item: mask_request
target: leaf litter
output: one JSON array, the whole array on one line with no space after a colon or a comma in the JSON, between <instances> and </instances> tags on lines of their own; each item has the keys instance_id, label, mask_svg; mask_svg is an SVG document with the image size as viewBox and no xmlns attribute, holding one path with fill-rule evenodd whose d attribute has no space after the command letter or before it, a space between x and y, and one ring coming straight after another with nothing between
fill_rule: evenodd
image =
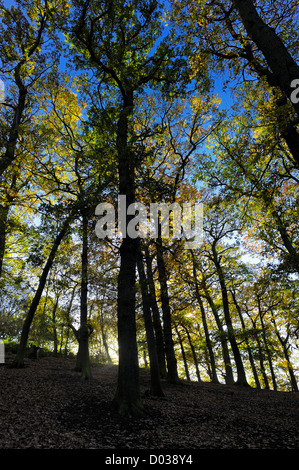
<instances>
[{"instance_id":1,"label":"leaf litter","mask_svg":"<svg viewBox=\"0 0 299 470\"><path fill-rule=\"evenodd\" d=\"M117 366L92 365L92 380L83 381L79 373L74 370L75 361L71 359L47 357L36 360L26 359L24 369L11 369L8 364L0 366L0 449L191 449L299 449L299 393L278 392L203 382L182 382L176 386L162 381L165 398L155 397L149 394L149 374L142 370L140 374L141 393L146 412L143 418L121 418L111 404L116 387Z\"/></svg>"}]
</instances>

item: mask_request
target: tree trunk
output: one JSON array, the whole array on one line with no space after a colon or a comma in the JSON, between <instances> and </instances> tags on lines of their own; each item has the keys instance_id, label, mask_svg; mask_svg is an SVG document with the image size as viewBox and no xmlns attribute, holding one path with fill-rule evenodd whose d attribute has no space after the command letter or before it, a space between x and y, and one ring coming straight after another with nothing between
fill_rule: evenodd
<instances>
[{"instance_id":1,"label":"tree trunk","mask_svg":"<svg viewBox=\"0 0 299 470\"><path fill-rule=\"evenodd\" d=\"M2 269L5 250L7 224L9 209L9 205L2 205L1 203L0 208L0 278L2 274Z\"/></svg>"},{"instance_id":2,"label":"tree trunk","mask_svg":"<svg viewBox=\"0 0 299 470\"><path fill-rule=\"evenodd\" d=\"M264 363L264 354L261 343L259 338L258 331L256 334L256 341L258 349L258 356L260 364L260 368L262 375L264 383L265 389L270 389L269 384L268 378L265 370ZM254 321L251 319L252 324L254 329L256 330L257 326L256 325L256 321Z\"/></svg>"},{"instance_id":3,"label":"tree trunk","mask_svg":"<svg viewBox=\"0 0 299 470\"><path fill-rule=\"evenodd\" d=\"M269 202L268 202L266 197L263 197L266 206L271 209L271 212L284 245L288 252L290 256L290 261L292 265L299 275L299 254L290 237L288 232L288 228L286 226L283 222L281 217L276 209L271 207Z\"/></svg>"},{"instance_id":4,"label":"tree trunk","mask_svg":"<svg viewBox=\"0 0 299 470\"><path fill-rule=\"evenodd\" d=\"M185 352L185 350L182 337L176 324L175 325L175 330L178 337L179 342L182 354L184 366L185 371L187 380L190 381L190 377L187 360Z\"/></svg>"},{"instance_id":5,"label":"tree trunk","mask_svg":"<svg viewBox=\"0 0 299 470\"><path fill-rule=\"evenodd\" d=\"M264 353L261 344L260 340L258 338L257 342L258 346L259 354L260 367L264 382L265 388L265 389L269 390L270 388L270 387L267 375L265 368L264 361Z\"/></svg>"},{"instance_id":6,"label":"tree trunk","mask_svg":"<svg viewBox=\"0 0 299 470\"><path fill-rule=\"evenodd\" d=\"M253 357L253 356L249 343L248 339L246 338L245 343L246 341L246 347L249 359L253 374L257 389L261 389L260 383L259 380L258 375ZM231 294L239 316L243 330L245 331L245 323L243 318L242 311L238 302L237 301L235 293L232 289Z\"/></svg>"},{"instance_id":7,"label":"tree trunk","mask_svg":"<svg viewBox=\"0 0 299 470\"><path fill-rule=\"evenodd\" d=\"M65 221L62 226L61 230L55 239L47 261L44 267L40 278L38 287L34 297L31 303L30 307L23 325L20 341L17 353L12 365L12 367L20 368L24 366L24 355L27 342L29 334L30 328L32 322L42 294L47 278L49 272L52 266L58 249L61 242L67 231L70 223L71 217L70 215Z\"/></svg>"},{"instance_id":8,"label":"tree trunk","mask_svg":"<svg viewBox=\"0 0 299 470\"><path fill-rule=\"evenodd\" d=\"M231 346L235 361L237 372L237 385L249 386L246 377L245 371L240 353L235 336L235 334L231 319L229 307L228 296L223 270L218 258L215 244L214 241L212 245L213 257L213 261L215 265L221 289L223 308L225 320L228 332L228 338Z\"/></svg>"},{"instance_id":9,"label":"tree trunk","mask_svg":"<svg viewBox=\"0 0 299 470\"><path fill-rule=\"evenodd\" d=\"M89 350L89 337L92 331L89 327L87 323L83 323L80 327L78 331L78 338L79 346L77 355L76 370L81 372L81 376L83 380L89 380L92 376L90 365Z\"/></svg>"},{"instance_id":10,"label":"tree trunk","mask_svg":"<svg viewBox=\"0 0 299 470\"><path fill-rule=\"evenodd\" d=\"M58 352L58 340L56 324L56 312L58 307L59 299L59 297L61 296L57 295L53 309L52 314L53 333L54 350L53 352L55 357L57 356Z\"/></svg>"},{"instance_id":11,"label":"tree trunk","mask_svg":"<svg viewBox=\"0 0 299 470\"><path fill-rule=\"evenodd\" d=\"M71 311L74 297L75 295L75 291L77 286L76 284L73 288L70 302L69 303L65 316L66 323L67 329L66 341L64 351L64 356L67 357L68 351L68 347L69 335L71 327L70 325L71 321L70 316Z\"/></svg>"},{"instance_id":12,"label":"tree trunk","mask_svg":"<svg viewBox=\"0 0 299 470\"><path fill-rule=\"evenodd\" d=\"M138 240L124 235L120 249L120 266L118 278L118 302L117 306L118 314L118 328L119 362L117 389L114 398L114 403L117 407L120 414L125 415L133 415L137 416L143 414L143 406L140 395L139 376L138 353L136 335L135 302L136 293L135 290ZM119 195L126 195L126 215L128 206L135 202L135 176L136 158L128 143L128 132L133 110L133 91L129 90L124 98L123 108L120 113L118 121L116 143L118 158L119 188ZM131 217L127 215L126 220L126 228Z\"/></svg>"},{"instance_id":13,"label":"tree trunk","mask_svg":"<svg viewBox=\"0 0 299 470\"><path fill-rule=\"evenodd\" d=\"M143 407L140 396L138 355L136 335L135 304L135 283L136 253L135 240L125 238L122 243L121 248L121 264L118 279L118 329L119 359L118 380L116 393L113 402L117 405L120 415L128 415L139 416L142 412Z\"/></svg>"},{"instance_id":14,"label":"tree trunk","mask_svg":"<svg viewBox=\"0 0 299 470\"><path fill-rule=\"evenodd\" d=\"M195 292L197 300L199 304L200 310L201 312L202 322L204 329L206 342L209 354L211 367L212 377L212 383L220 383L217 376L216 363L212 345L208 328L205 309L202 300L199 289L198 281L197 276L196 262L194 253L191 249L192 258L193 262L193 277L195 284Z\"/></svg>"},{"instance_id":15,"label":"tree trunk","mask_svg":"<svg viewBox=\"0 0 299 470\"><path fill-rule=\"evenodd\" d=\"M216 363L212 345L209 332L206 318L206 314L203 302L201 297L198 292L197 294L197 298L200 308L202 320L202 322L204 329L206 342L210 360L211 370L211 379L213 383L219 383L219 381L217 375Z\"/></svg>"},{"instance_id":16,"label":"tree trunk","mask_svg":"<svg viewBox=\"0 0 299 470\"><path fill-rule=\"evenodd\" d=\"M283 93L289 99L293 90L291 86L292 81L299 78L299 67L274 29L266 24L259 15L252 0L234 0L234 4L239 13L246 31L256 45L263 54L269 67L273 74L273 78ZM299 117L299 103L293 103L291 104Z\"/></svg>"},{"instance_id":17,"label":"tree trunk","mask_svg":"<svg viewBox=\"0 0 299 470\"><path fill-rule=\"evenodd\" d=\"M102 340L106 356L108 364L112 364L113 362L111 358L109 353L109 349L107 341L107 338L105 330L104 319L101 318L100 322L100 326L102 338Z\"/></svg>"},{"instance_id":18,"label":"tree trunk","mask_svg":"<svg viewBox=\"0 0 299 470\"><path fill-rule=\"evenodd\" d=\"M150 297L151 308L153 316L153 323L155 334L159 368L161 378L166 378L167 374L165 356L165 349L163 333L160 317L159 308L157 302L155 286L152 267L152 263L151 258L149 254L148 248L145 244L144 251L145 249L145 257L147 269L147 279Z\"/></svg>"},{"instance_id":19,"label":"tree trunk","mask_svg":"<svg viewBox=\"0 0 299 470\"><path fill-rule=\"evenodd\" d=\"M166 272L165 264L163 256L163 250L162 241L159 237L156 244L157 248L157 256L158 274L160 286L161 298L162 309L163 315L163 324L164 334L165 348L167 364L167 380L171 383L179 383L179 379L177 369L177 363L175 355L173 339L172 334L172 328L171 315L168 292Z\"/></svg>"},{"instance_id":20,"label":"tree trunk","mask_svg":"<svg viewBox=\"0 0 299 470\"><path fill-rule=\"evenodd\" d=\"M220 319L217 310L217 308L209 292L204 280L203 285L205 296L207 300L213 313L217 326L220 333L220 340L221 344L224 363L225 373L225 383L228 385L234 385L234 380L231 362L230 357L226 336Z\"/></svg>"},{"instance_id":21,"label":"tree trunk","mask_svg":"<svg viewBox=\"0 0 299 470\"><path fill-rule=\"evenodd\" d=\"M146 278L141 251L139 251L138 256L138 268L141 291L142 295L143 307L143 314L145 326L148 349L150 363L151 385L151 394L157 396L164 396L161 385L159 368L155 337L151 314L150 301L147 284Z\"/></svg>"},{"instance_id":22,"label":"tree trunk","mask_svg":"<svg viewBox=\"0 0 299 470\"><path fill-rule=\"evenodd\" d=\"M81 287L80 310L80 327L78 333L79 346L77 356L76 370L81 372L81 375L84 380L90 379L91 375L89 352L89 347L88 340L90 335L90 331L87 323L88 321L88 217L84 210L82 210L82 244L81 267Z\"/></svg>"},{"instance_id":23,"label":"tree trunk","mask_svg":"<svg viewBox=\"0 0 299 470\"><path fill-rule=\"evenodd\" d=\"M299 391L297 382L292 365L290 361L290 357L287 345L288 339L288 333L286 338L284 340L280 333L276 325L274 313L271 310L272 317L272 321L274 325L276 335L283 349L284 356L287 364L287 369L289 373L291 386L292 387L292 391L297 392Z\"/></svg>"},{"instance_id":24,"label":"tree trunk","mask_svg":"<svg viewBox=\"0 0 299 470\"><path fill-rule=\"evenodd\" d=\"M27 94L28 92L26 88L23 84L20 77L19 73L20 67L20 63L14 71L16 83L17 83L19 90L18 102L14 110L13 122L12 123L4 155L0 159L0 177L13 162L15 159L15 152L19 135L19 130L22 117L25 107Z\"/></svg>"},{"instance_id":25,"label":"tree trunk","mask_svg":"<svg viewBox=\"0 0 299 470\"><path fill-rule=\"evenodd\" d=\"M187 327L184 327L185 330L187 335L190 346L192 352L194 363L196 370L196 372L197 378L199 382L201 381L200 374L197 357L195 349L191 338L190 333Z\"/></svg>"},{"instance_id":26,"label":"tree trunk","mask_svg":"<svg viewBox=\"0 0 299 470\"><path fill-rule=\"evenodd\" d=\"M266 335L266 328L263 319L264 314L263 314L260 303L260 299L261 298L257 297L258 307L259 316L262 328L262 334L268 361L272 380L273 388L276 392L277 390L277 385L276 378L273 365L271 353L269 349L267 336Z\"/></svg>"}]
</instances>

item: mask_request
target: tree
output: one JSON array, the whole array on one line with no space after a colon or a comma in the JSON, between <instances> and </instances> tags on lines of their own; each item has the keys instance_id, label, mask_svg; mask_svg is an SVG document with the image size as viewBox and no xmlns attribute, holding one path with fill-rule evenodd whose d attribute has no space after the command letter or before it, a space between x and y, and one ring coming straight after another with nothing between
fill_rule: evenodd
<instances>
[{"instance_id":1,"label":"tree","mask_svg":"<svg viewBox=\"0 0 299 470\"><path fill-rule=\"evenodd\" d=\"M153 325L155 333L157 353L159 366L159 370L161 378L166 378L167 374L165 356L165 350L164 339L160 317L159 309L157 301L156 293L156 289L154 280L152 264L152 256L149 251L147 244L144 244L144 249L147 271L147 280L149 292L150 299L150 303L153 316Z\"/></svg>"},{"instance_id":2,"label":"tree","mask_svg":"<svg viewBox=\"0 0 299 470\"><path fill-rule=\"evenodd\" d=\"M54 41L49 32L48 2L42 2L31 0L29 3L23 0L16 0L17 6L5 7L1 0L0 7L2 22L0 33L1 39L1 56L0 71L7 81L6 90L11 82L12 90L9 96L0 105L8 108L10 112L6 124L7 137L1 143L2 151L0 155L0 177L10 167L16 158L16 149L19 138L21 126L30 114L36 97L34 95L36 85L44 76L55 61L55 49L50 50L49 43Z\"/></svg>"},{"instance_id":3,"label":"tree","mask_svg":"<svg viewBox=\"0 0 299 470\"><path fill-rule=\"evenodd\" d=\"M246 327L243 316L243 313L239 303L237 299L237 296L235 290L231 287L230 292L232 297L240 319L242 327L245 337L246 348L248 355L253 374L256 385L256 386L259 390L261 388L259 379L253 355L248 336L247 337Z\"/></svg>"},{"instance_id":4,"label":"tree","mask_svg":"<svg viewBox=\"0 0 299 470\"><path fill-rule=\"evenodd\" d=\"M74 1L74 13L70 37L81 60L89 67L93 68L102 84L118 93L117 117L115 124L115 145L117 156L119 195L126 196L125 213L130 204L135 203L135 170L142 163L143 155L133 143L134 139L134 108L136 95L144 93L147 87L168 87L173 84L175 89L179 89L183 62L175 59L169 42L163 39L159 46L154 49L157 34L161 33L160 13L156 1L141 2L136 0L129 5L122 2L100 2L88 0L84 2ZM120 267L118 281L118 316L119 362L118 385L114 400L121 414L140 414L143 407L140 399L135 316L135 283L137 256L137 240L129 237L124 237L120 249ZM132 218L129 215L125 221L125 228Z\"/></svg>"},{"instance_id":5,"label":"tree","mask_svg":"<svg viewBox=\"0 0 299 470\"><path fill-rule=\"evenodd\" d=\"M172 334L172 323L170 305L167 282L167 274L163 251L162 241L161 237L157 239L156 247L158 274L160 287L160 291L161 303L163 315L163 327L165 350L167 362L167 380L171 383L178 383L179 381L178 373L177 368L177 361L175 355L174 344Z\"/></svg>"},{"instance_id":6,"label":"tree","mask_svg":"<svg viewBox=\"0 0 299 470\"><path fill-rule=\"evenodd\" d=\"M270 27L260 16L252 0L234 0L234 5L238 12L242 20L244 26L248 34L263 54L268 65L272 83L279 87L289 100L293 91L292 82L298 78L299 74L299 67L282 40L273 28ZM299 118L299 104L292 101L291 102Z\"/></svg>"},{"instance_id":7,"label":"tree","mask_svg":"<svg viewBox=\"0 0 299 470\"><path fill-rule=\"evenodd\" d=\"M232 81L234 90L241 80L246 84L257 78L261 86L265 86L273 100L273 105L271 113L272 123L276 123L276 143L282 138L286 143L291 154L292 163L298 168L299 160L298 104L291 101L292 87L298 75L297 54L297 44L298 36L296 15L298 6L295 0L271 2L256 6L252 0L237 0L231 3L216 0L205 4L201 2L176 2L174 7L173 22L180 24L180 33L190 46L194 75L198 75L202 65L212 70L217 68L223 75L223 81L226 85Z\"/></svg>"},{"instance_id":8,"label":"tree","mask_svg":"<svg viewBox=\"0 0 299 470\"><path fill-rule=\"evenodd\" d=\"M25 350L27 343L29 332L32 321L40 300L46 283L49 272L53 264L57 251L62 240L67 233L72 219L75 215L71 213L65 220L62 225L58 233L55 238L50 252L41 274L36 292L33 298L25 320L23 326L19 345L17 353L12 366L18 368L24 367L24 356Z\"/></svg>"},{"instance_id":9,"label":"tree","mask_svg":"<svg viewBox=\"0 0 299 470\"><path fill-rule=\"evenodd\" d=\"M82 243L81 266L81 283L80 306L80 327L76 334L79 345L77 356L76 370L80 371L84 380L91 378L91 373L89 357L89 350L88 343L89 337L92 333L93 329L88 322L88 245L88 221L87 214L83 207L81 207L82 225Z\"/></svg>"},{"instance_id":10,"label":"tree","mask_svg":"<svg viewBox=\"0 0 299 470\"><path fill-rule=\"evenodd\" d=\"M199 287L198 276L196 264L196 258L192 249L191 252L193 268L193 275L195 286L195 293L200 309L202 318L202 322L204 329L206 341L207 346L209 353L211 368L212 382L217 383L219 382L217 377L216 364L209 332L207 322L205 309Z\"/></svg>"},{"instance_id":11,"label":"tree","mask_svg":"<svg viewBox=\"0 0 299 470\"><path fill-rule=\"evenodd\" d=\"M139 280L142 294L143 312L144 321L145 327L150 361L151 383L151 394L158 396L164 396L161 384L160 378L160 374L157 350L156 342L152 318L150 295L147 282L144 266L143 258L141 248L140 246L139 249L137 264L139 276Z\"/></svg>"},{"instance_id":12,"label":"tree","mask_svg":"<svg viewBox=\"0 0 299 470\"><path fill-rule=\"evenodd\" d=\"M204 229L209 238L209 246L206 250L206 255L213 263L215 267L221 291L223 309L227 330L228 339L230 343L234 357L237 370L237 384L246 386L248 385L245 371L242 359L236 339L230 311L227 282L224 268L222 264L223 254L232 248L230 246L222 248L218 246L220 241L225 237L229 237L232 233L237 232L237 228L233 223L229 224L229 218L224 205L219 204L220 200L217 196L211 211L207 216L207 222Z\"/></svg>"}]
</instances>

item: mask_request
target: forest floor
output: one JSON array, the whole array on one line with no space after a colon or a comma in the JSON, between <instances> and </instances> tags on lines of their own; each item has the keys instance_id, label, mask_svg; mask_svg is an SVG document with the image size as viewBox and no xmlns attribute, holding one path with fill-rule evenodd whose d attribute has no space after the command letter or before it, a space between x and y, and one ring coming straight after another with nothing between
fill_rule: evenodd
<instances>
[{"instance_id":1,"label":"forest floor","mask_svg":"<svg viewBox=\"0 0 299 470\"><path fill-rule=\"evenodd\" d=\"M288 392L261 391L233 386L183 381L178 385L172 385L163 380L164 398L149 396L149 375L141 370L141 392L147 414L142 418L121 418L110 405L116 388L117 366L92 366L93 379L83 382L79 373L74 371L74 360L48 357L34 360L25 359L26 368L20 369L8 368L9 362L0 366L0 449L182 449L299 449L299 394Z\"/></svg>"}]
</instances>

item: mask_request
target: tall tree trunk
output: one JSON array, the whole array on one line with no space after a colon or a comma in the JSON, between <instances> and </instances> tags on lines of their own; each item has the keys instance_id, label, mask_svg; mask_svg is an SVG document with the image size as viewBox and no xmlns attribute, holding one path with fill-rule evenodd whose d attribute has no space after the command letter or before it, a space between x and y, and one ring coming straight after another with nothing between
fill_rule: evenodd
<instances>
[{"instance_id":1,"label":"tall tree trunk","mask_svg":"<svg viewBox=\"0 0 299 470\"><path fill-rule=\"evenodd\" d=\"M135 284L136 252L134 240L126 238L122 241L121 250L121 264L118 279L118 332L119 354L118 382L114 402L117 405L119 413L123 415L141 415L143 407L140 396L138 354L136 335L135 304Z\"/></svg>"},{"instance_id":2,"label":"tall tree trunk","mask_svg":"<svg viewBox=\"0 0 299 470\"><path fill-rule=\"evenodd\" d=\"M0 278L2 274L2 269L5 250L6 236L7 229L7 225L9 209L9 205L2 205L1 203L0 208Z\"/></svg>"},{"instance_id":3,"label":"tall tree trunk","mask_svg":"<svg viewBox=\"0 0 299 470\"><path fill-rule=\"evenodd\" d=\"M263 54L270 69L273 75L273 79L287 98L290 98L293 89L291 86L292 81L299 78L299 66L290 54L282 41L273 28L266 24L259 15L252 0L234 0L234 4L239 13L246 31L256 45ZM292 103L294 109L299 117L299 103Z\"/></svg>"},{"instance_id":4,"label":"tall tree trunk","mask_svg":"<svg viewBox=\"0 0 299 470\"><path fill-rule=\"evenodd\" d=\"M211 367L212 377L212 383L220 383L217 376L216 363L212 345L209 332L204 305L201 297L198 282L198 281L195 256L193 251L191 250L193 265L193 277L195 285L195 290L196 298L199 304L200 310L201 312L202 322L204 329L206 342L209 354Z\"/></svg>"},{"instance_id":5,"label":"tall tree trunk","mask_svg":"<svg viewBox=\"0 0 299 470\"><path fill-rule=\"evenodd\" d=\"M249 343L248 339L246 337L245 341L246 343L246 347L249 359L257 389L261 388L254 360L252 352ZM246 326L245 328L245 323L243 317L242 311L238 302L237 301L235 293L232 289L231 294L239 316L241 322L242 328L245 332Z\"/></svg>"},{"instance_id":6,"label":"tall tree trunk","mask_svg":"<svg viewBox=\"0 0 299 470\"><path fill-rule=\"evenodd\" d=\"M280 235L284 245L288 252L290 256L290 261L292 265L299 275L299 253L296 247L290 237L287 226L286 226L278 212L275 208L271 207L271 203L268 202L265 196L263 198L266 206L270 209Z\"/></svg>"},{"instance_id":7,"label":"tall tree trunk","mask_svg":"<svg viewBox=\"0 0 299 470\"><path fill-rule=\"evenodd\" d=\"M217 308L210 294L207 286L205 280L203 282L203 286L205 294L205 298L206 298L213 313L218 329L220 333L220 340L221 344L224 363L225 373L225 383L228 385L234 385L234 380L231 362L229 350L228 348L226 335L222 324L218 314Z\"/></svg>"},{"instance_id":8,"label":"tall tree trunk","mask_svg":"<svg viewBox=\"0 0 299 470\"><path fill-rule=\"evenodd\" d=\"M58 306L59 300L60 295L57 295L54 305L52 313L53 334L54 350L53 352L55 357L57 356L58 352L58 340L56 324L56 314Z\"/></svg>"},{"instance_id":9,"label":"tall tree trunk","mask_svg":"<svg viewBox=\"0 0 299 470\"><path fill-rule=\"evenodd\" d=\"M270 389L269 383L267 375L264 364L264 353L258 333L256 335L256 341L258 349L258 356L260 364L260 368L262 375L264 383L265 389ZM256 330L257 327L256 322L251 319L253 327Z\"/></svg>"},{"instance_id":10,"label":"tall tree trunk","mask_svg":"<svg viewBox=\"0 0 299 470\"><path fill-rule=\"evenodd\" d=\"M237 380L236 384L245 386L249 386L246 377L245 371L240 352L238 347L232 322L229 307L228 294L224 275L222 267L220 263L216 249L216 244L214 241L212 245L213 257L213 261L215 265L221 289L223 308L225 320L228 332L228 338L231 346L235 361L237 372Z\"/></svg>"},{"instance_id":11,"label":"tall tree trunk","mask_svg":"<svg viewBox=\"0 0 299 470\"><path fill-rule=\"evenodd\" d=\"M72 307L73 301L75 294L75 292L77 285L75 285L72 290L72 293L70 302L69 302L65 316L66 323L67 329L67 334L65 346L64 351L64 356L67 357L68 349L68 345L69 335L71 327L70 325L71 323L70 315Z\"/></svg>"},{"instance_id":12,"label":"tall tree trunk","mask_svg":"<svg viewBox=\"0 0 299 470\"><path fill-rule=\"evenodd\" d=\"M163 316L163 324L165 347L166 356L167 364L167 380L171 383L179 383L179 380L177 368L177 361L175 355L173 339L172 334L172 325L167 282L166 269L163 254L163 247L161 238L158 238L156 243L157 251L157 261L159 282L160 284L161 300Z\"/></svg>"},{"instance_id":13,"label":"tall tree trunk","mask_svg":"<svg viewBox=\"0 0 299 470\"><path fill-rule=\"evenodd\" d=\"M204 329L206 342L210 360L211 370L211 381L214 383L219 383L219 381L217 375L216 363L214 354L207 323L205 310L204 305L198 291L197 295L197 299L200 307L202 322Z\"/></svg>"},{"instance_id":14,"label":"tall tree trunk","mask_svg":"<svg viewBox=\"0 0 299 470\"><path fill-rule=\"evenodd\" d=\"M155 286L152 267L152 261L149 252L148 248L145 244L144 248L147 271L147 279L149 291L151 307L152 312L153 316L153 323L155 334L159 368L161 378L167 378L167 373L165 357L165 349L163 333L160 317L159 309L157 301Z\"/></svg>"},{"instance_id":15,"label":"tall tree trunk","mask_svg":"<svg viewBox=\"0 0 299 470\"><path fill-rule=\"evenodd\" d=\"M187 360L185 352L185 350L182 337L179 330L177 325L175 323L175 329L179 342L182 354L184 366L185 371L187 380L190 381L190 377Z\"/></svg>"},{"instance_id":16,"label":"tall tree trunk","mask_svg":"<svg viewBox=\"0 0 299 470\"><path fill-rule=\"evenodd\" d=\"M265 367L264 362L264 352L260 341L258 338L257 342L258 346L259 354L260 367L264 382L265 388L265 389L269 390L270 388L269 382Z\"/></svg>"},{"instance_id":17,"label":"tall tree trunk","mask_svg":"<svg viewBox=\"0 0 299 470\"><path fill-rule=\"evenodd\" d=\"M299 391L297 381L294 372L294 370L290 361L290 357L287 345L288 341L288 335L289 337L289 333L284 340L280 333L277 327L275 319L275 316L272 310L271 311L272 317L272 321L274 325L276 335L282 347L284 355L287 365L287 369L290 377L290 381L292 389L292 391L297 392Z\"/></svg>"},{"instance_id":18,"label":"tall tree trunk","mask_svg":"<svg viewBox=\"0 0 299 470\"><path fill-rule=\"evenodd\" d=\"M118 409L118 412L123 415L140 415L144 412L140 394L138 355L136 332L135 303L136 292L135 291L137 257L138 243L137 239L125 236L122 241L120 249L120 266L118 278L118 303L117 301L118 323L119 364L118 371L118 379L116 392L113 400ZM133 111L133 91L128 90L124 99L123 107L120 113L117 126L117 133L116 142L118 158L119 188L119 195L126 196L126 215L128 206L135 202L135 176L136 158L132 150L128 141L128 133ZM128 225L129 221L133 216L127 216L125 230Z\"/></svg>"},{"instance_id":19,"label":"tall tree trunk","mask_svg":"<svg viewBox=\"0 0 299 470\"><path fill-rule=\"evenodd\" d=\"M100 327L102 339L103 344L107 360L108 363L111 364L113 363L109 351L109 349L107 341L107 337L105 329L104 317L103 316L101 311L100 316L101 314L100 321Z\"/></svg>"},{"instance_id":20,"label":"tall tree trunk","mask_svg":"<svg viewBox=\"0 0 299 470\"><path fill-rule=\"evenodd\" d=\"M185 325L184 328L186 332L190 347L192 352L194 364L195 365L197 378L199 382L201 381L200 374L197 357L195 349L191 338L190 333L187 327Z\"/></svg>"},{"instance_id":21,"label":"tall tree trunk","mask_svg":"<svg viewBox=\"0 0 299 470\"><path fill-rule=\"evenodd\" d=\"M266 329L263 318L264 317L264 313L262 312L260 300L259 296L257 296L258 308L259 316L261 324L262 330L262 335L269 365L272 380L273 388L276 392L277 390L277 385L276 378L273 365L272 356L269 348L268 341L266 333Z\"/></svg>"},{"instance_id":22,"label":"tall tree trunk","mask_svg":"<svg viewBox=\"0 0 299 470\"><path fill-rule=\"evenodd\" d=\"M145 326L148 349L149 356L150 362L151 386L151 394L157 396L164 396L164 394L161 385L159 368L155 337L151 313L150 300L149 296L148 289L141 251L139 249L138 258L138 268L141 291L142 295L143 309L143 314Z\"/></svg>"},{"instance_id":23,"label":"tall tree trunk","mask_svg":"<svg viewBox=\"0 0 299 470\"><path fill-rule=\"evenodd\" d=\"M78 333L79 346L77 356L76 370L81 372L81 375L84 380L90 379L91 375L89 352L89 346L88 342L90 334L90 330L88 324L88 218L84 209L82 212L82 244L81 267L81 287L80 310L80 327Z\"/></svg>"},{"instance_id":24,"label":"tall tree trunk","mask_svg":"<svg viewBox=\"0 0 299 470\"><path fill-rule=\"evenodd\" d=\"M0 177L13 162L16 158L15 153L19 135L19 130L22 117L25 107L27 94L28 92L26 88L23 84L20 77L20 69L21 65L19 63L14 72L16 82L19 89L18 102L14 110L13 122L11 126L5 151L3 155L0 159Z\"/></svg>"},{"instance_id":25,"label":"tall tree trunk","mask_svg":"<svg viewBox=\"0 0 299 470\"><path fill-rule=\"evenodd\" d=\"M20 368L24 366L24 354L28 339L30 328L32 322L41 297L43 290L45 286L48 274L52 266L58 249L61 242L63 238L66 234L71 220L71 215L64 222L60 231L55 239L47 261L43 269L39 282L37 290L32 300L30 307L23 325L20 341L17 353L12 365L12 367Z\"/></svg>"}]
</instances>

